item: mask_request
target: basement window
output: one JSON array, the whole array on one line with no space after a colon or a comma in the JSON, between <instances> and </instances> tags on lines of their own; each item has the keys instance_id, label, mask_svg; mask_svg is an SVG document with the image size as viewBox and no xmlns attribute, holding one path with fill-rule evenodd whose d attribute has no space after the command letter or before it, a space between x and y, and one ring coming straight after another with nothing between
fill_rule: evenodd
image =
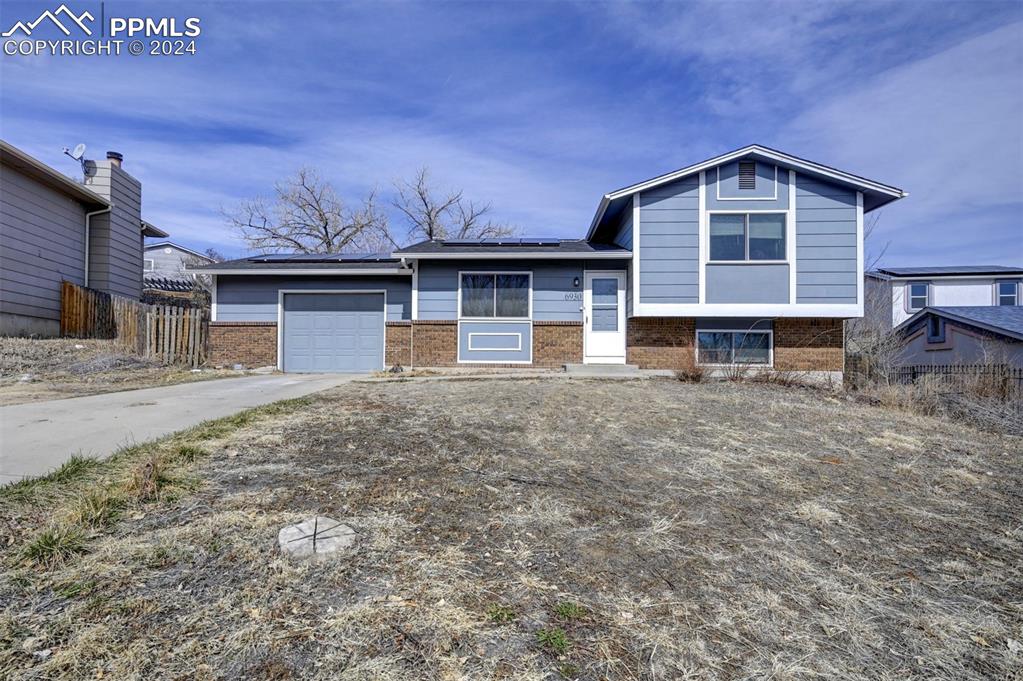
<instances>
[{"instance_id":1,"label":"basement window","mask_svg":"<svg viewBox=\"0 0 1023 681\"><path fill-rule=\"evenodd\" d=\"M697 335L697 363L715 365L770 365L773 342L773 334L768 331L699 331Z\"/></svg>"},{"instance_id":2,"label":"basement window","mask_svg":"<svg viewBox=\"0 0 1023 681\"><path fill-rule=\"evenodd\" d=\"M738 188L741 190L756 190L756 163L752 161L742 161L738 163Z\"/></svg>"}]
</instances>

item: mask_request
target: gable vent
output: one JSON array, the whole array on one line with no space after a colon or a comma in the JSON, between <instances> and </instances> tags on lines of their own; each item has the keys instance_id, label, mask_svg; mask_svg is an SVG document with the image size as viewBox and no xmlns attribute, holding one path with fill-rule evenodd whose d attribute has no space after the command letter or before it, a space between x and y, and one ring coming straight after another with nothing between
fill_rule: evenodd
<instances>
[{"instance_id":1,"label":"gable vent","mask_svg":"<svg viewBox=\"0 0 1023 681\"><path fill-rule=\"evenodd\" d=\"M756 189L756 163L753 161L740 161L738 165L738 187L742 190L752 190Z\"/></svg>"}]
</instances>

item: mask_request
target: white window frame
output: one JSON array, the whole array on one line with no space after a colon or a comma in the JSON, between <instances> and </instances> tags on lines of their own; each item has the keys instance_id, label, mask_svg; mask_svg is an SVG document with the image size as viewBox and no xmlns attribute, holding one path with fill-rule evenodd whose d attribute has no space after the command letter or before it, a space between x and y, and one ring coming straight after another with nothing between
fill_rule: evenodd
<instances>
[{"instance_id":1,"label":"white window frame","mask_svg":"<svg viewBox=\"0 0 1023 681\"><path fill-rule=\"evenodd\" d=\"M533 270L512 270L508 271L486 270L458 270L457 302L457 319L473 321L531 321L533 310ZM494 306L495 316L497 311L496 298L497 292L496 277L502 275L527 275L528 279L527 317L489 316L482 317L476 316L462 316L462 287L463 275L493 275L495 279L494 294L495 302Z\"/></svg>"},{"instance_id":2,"label":"white window frame","mask_svg":"<svg viewBox=\"0 0 1023 681\"><path fill-rule=\"evenodd\" d=\"M694 337L694 347L696 355L696 364L711 367L734 367L741 366L773 368L774 354L774 349L773 330L749 329L739 329L730 328L726 329L696 329ZM744 334L767 334L769 342L769 354L767 363L728 363L700 362L700 356L699 333L721 333Z\"/></svg>"},{"instance_id":3,"label":"white window frame","mask_svg":"<svg viewBox=\"0 0 1023 681\"><path fill-rule=\"evenodd\" d=\"M155 259L144 259L143 272L155 272Z\"/></svg>"},{"instance_id":4,"label":"white window frame","mask_svg":"<svg viewBox=\"0 0 1023 681\"><path fill-rule=\"evenodd\" d=\"M1017 281L1012 281L1003 280L994 282L994 306L1003 306L1001 300L1003 296L1000 289L1001 285L1012 285L1014 288L1014 294L1011 294L1014 302L1010 305L1020 305L1020 294L1021 284Z\"/></svg>"},{"instance_id":5,"label":"white window frame","mask_svg":"<svg viewBox=\"0 0 1023 681\"><path fill-rule=\"evenodd\" d=\"M789 225L790 215L788 210L707 210L707 265L728 264L757 265L784 264L789 264ZM712 238L711 227L713 216L718 215L743 215L747 216L744 222L745 253L748 257L749 250L749 221L748 216L752 214L769 214L780 215L784 221L783 232L785 259L762 259L753 260L749 259L737 260L716 260L711 257L711 250Z\"/></svg>"},{"instance_id":6,"label":"white window frame","mask_svg":"<svg viewBox=\"0 0 1023 681\"><path fill-rule=\"evenodd\" d=\"M905 284L904 302L905 300L905 311L912 314L918 312L931 304L932 291L932 286L931 282L923 281L910 281ZM912 287L921 285L926 286L925 302L922 307L913 308L913 302Z\"/></svg>"}]
</instances>

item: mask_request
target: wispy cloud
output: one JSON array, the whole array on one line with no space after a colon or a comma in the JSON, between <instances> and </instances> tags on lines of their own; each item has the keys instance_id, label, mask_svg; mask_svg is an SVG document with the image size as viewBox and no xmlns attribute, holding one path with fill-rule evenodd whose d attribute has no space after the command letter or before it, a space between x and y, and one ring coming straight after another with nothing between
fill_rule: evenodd
<instances>
[{"instance_id":1,"label":"wispy cloud","mask_svg":"<svg viewBox=\"0 0 1023 681\"><path fill-rule=\"evenodd\" d=\"M756 140L911 189L913 196L883 218L893 258L903 262L942 257L943 251L927 251L936 222L983 225L985 241L973 243L952 227L939 233L967 260L1004 259L1018 233L1021 166L1019 27L1023 9L1016 3L803 3L785 2L560 4L397 3L175 3L175 15L200 15L205 29L195 58L0 59L3 137L56 166L74 172L58 148L84 140L95 154L113 148L126 154L126 167L143 181L146 216L193 245L241 251L219 212L243 199L271 191L273 182L305 165L317 167L352 201L427 163L439 182L493 203L496 219L519 224L527 233L576 236L584 232L601 193ZM151 14L157 5L124 1L116 5L124 13ZM4 3L4 16L12 16L19 3Z\"/></svg>"}]
</instances>

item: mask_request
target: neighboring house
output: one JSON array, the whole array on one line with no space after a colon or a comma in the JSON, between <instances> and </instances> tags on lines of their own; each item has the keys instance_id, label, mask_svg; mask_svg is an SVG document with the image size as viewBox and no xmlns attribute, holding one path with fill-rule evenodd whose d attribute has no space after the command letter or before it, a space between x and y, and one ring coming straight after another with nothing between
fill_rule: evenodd
<instances>
[{"instance_id":1,"label":"neighboring house","mask_svg":"<svg viewBox=\"0 0 1023 681\"><path fill-rule=\"evenodd\" d=\"M374 256L270 255L219 263L198 269L215 276L211 349L213 362L276 366L285 371L369 371L391 366L557 366L568 363L623 364L669 369L694 361L717 367L737 364L816 373L840 379L844 367L843 320L863 314L863 214L906 196L903 190L760 146L754 145L607 194L601 199L585 239L436 240Z\"/></svg>"},{"instance_id":2,"label":"neighboring house","mask_svg":"<svg viewBox=\"0 0 1023 681\"><path fill-rule=\"evenodd\" d=\"M0 335L38 334L53 337L59 333L61 282L66 281L138 300L142 291L142 245L144 236L167 237L165 233L141 220L141 184L122 168L122 155L109 151L104 161L87 161L85 182L77 182L7 143L0 140L0 315Z\"/></svg>"},{"instance_id":3,"label":"neighboring house","mask_svg":"<svg viewBox=\"0 0 1023 681\"><path fill-rule=\"evenodd\" d=\"M919 311L898 326L897 330L905 339L903 351L899 358L901 363L907 365L957 365L1002 364L1023 368L1023 306L1018 305L987 306L927 307Z\"/></svg>"},{"instance_id":4,"label":"neighboring house","mask_svg":"<svg viewBox=\"0 0 1023 681\"><path fill-rule=\"evenodd\" d=\"M880 328L890 329L900 325L925 307L981 306L1017 306L1023 304L1023 267L991 266L926 267L901 267L879 268L866 274L866 317Z\"/></svg>"},{"instance_id":5,"label":"neighboring house","mask_svg":"<svg viewBox=\"0 0 1023 681\"><path fill-rule=\"evenodd\" d=\"M196 285L196 273L185 271L188 265L206 265L216 262L213 258L170 241L161 241L153 243L145 244L143 259L144 281L144 291L175 297L190 297Z\"/></svg>"}]
</instances>

